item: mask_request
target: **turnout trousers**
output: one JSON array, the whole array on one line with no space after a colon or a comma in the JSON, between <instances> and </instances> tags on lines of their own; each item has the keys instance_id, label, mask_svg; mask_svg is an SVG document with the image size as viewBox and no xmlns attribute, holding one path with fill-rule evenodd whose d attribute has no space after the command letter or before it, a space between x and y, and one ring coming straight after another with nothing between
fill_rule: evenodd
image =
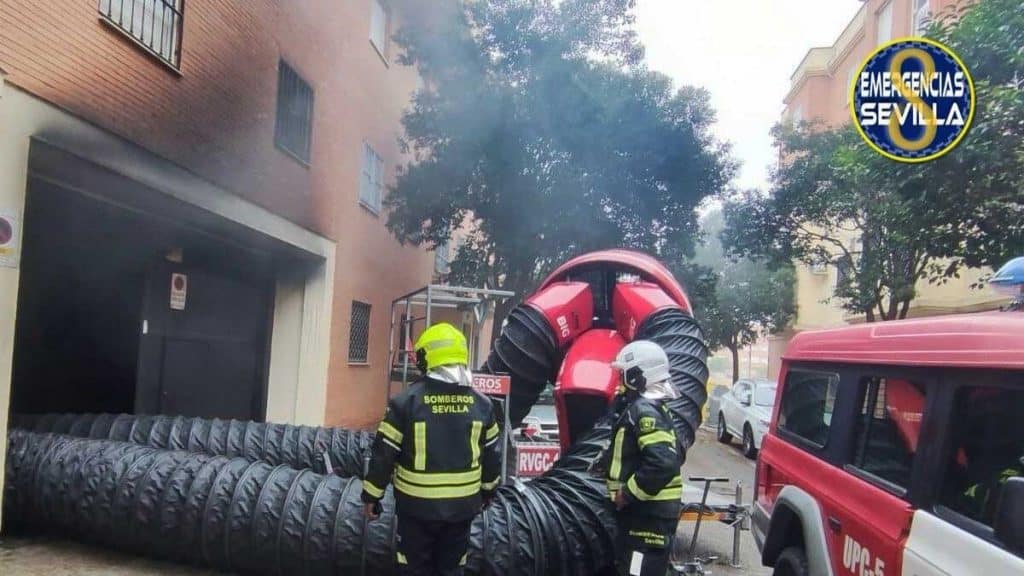
<instances>
[{"instance_id":1,"label":"turnout trousers","mask_svg":"<svg viewBox=\"0 0 1024 576\"><path fill-rule=\"evenodd\" d=\"M403 576L462 576L466 560L472 519L453 522L426 520L399 514L397 525L398 540L397 545L398 575Z\"/></svg>"},{"instance_id":2,"label":"turnout trousers","mask_svg":"<svg viewBox=\"0 0 1024 576\"><path fill-rule=\"evenodd\" d=\"M668 573L670 556L677 526L678 519L622 514L618 516L618 551L616 565L619 576L664 576Z\"/></svg>"}]
</instances>

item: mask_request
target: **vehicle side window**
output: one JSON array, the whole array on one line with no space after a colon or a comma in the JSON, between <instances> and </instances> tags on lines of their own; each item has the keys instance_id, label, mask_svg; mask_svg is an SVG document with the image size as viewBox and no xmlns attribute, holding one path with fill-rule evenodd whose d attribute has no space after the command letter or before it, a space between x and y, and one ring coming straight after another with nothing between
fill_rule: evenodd
<instances>
[{"instance_id":1,"label":"vehicle side window","mask_svg":"<svg viewBox=\"0 0 1024 576\"><path fill-rule=\"evenodd\" d=\"M965 386L957 391L951 426L952 448L947 457L946 468L939 497L940 504L963 516L992 528L1002 488L1010 478L1024 475L1024 388L1011 389L983 386Z\"/></svg>"},{"instance_id":2,"label":"vehicle side window","mask_svg":"<svg viewBox=\"0 0 1024 576\"><path fill-rule=\"evenodd\" d=\"M856 422L855 445L852 466L904 490L909 486L914 457L917 451L925 403L924 387L908 380L870 376L861 380L862 403Z\"/></svg>"},{"instance_id":3,"label":"vehicle side window","mask_svg":"<svg viewBox=\"0 0 1024 576\"><path fill-rule=\"evenodd\" d=\"M839 375L835 373L805 370L789 370L782 394L778 424L779 428L797 436L819 447L823 447L827 442L839 381Z\"/></svg>"},{"instance_id":4,"label":"vehicle side window","mask_svg":"<svg viewBox=\"0 0 1024 576\"><path fill-rule=\"evenodd\" d=\"M742 398L749 393L750 387L748 383L742 381L738 381L733 387L733 394L738 400Z\"/></svg>"}]
</instances>

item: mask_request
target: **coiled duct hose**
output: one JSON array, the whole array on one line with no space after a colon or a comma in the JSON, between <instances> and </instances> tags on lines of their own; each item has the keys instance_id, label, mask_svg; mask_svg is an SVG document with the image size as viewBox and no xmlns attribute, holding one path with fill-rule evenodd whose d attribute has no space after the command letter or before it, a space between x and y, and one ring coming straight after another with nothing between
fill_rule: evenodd
<instances>
[{"instance_id":1,"label":"coiled duct hose","mask_svg":"<svg viewBox=\"0 0 1024 576\"><path fill-rule=\"evenodd\" d=\"M118 414L46 414L42 415L17 415L12 417L12 426L38 432L50 432L86 438L122 441L160 449L179 450L216 456L241 457L250 461L260 461L273 465L283 464L298 469L309 469L319 472L327 472L324 456L328 457L333 473L342 476L361 476L364 456L372 443L373 433L335 428L301 426L229 420L182 417Z\"/></svg>"},{"instance_id":2,"label":"coiled duct hose","mask_svg":"<svg viewBox=\"0 0 1024 576\"><path fill-rule=\"evenodd\" d=\"M509 397L509 416L513 427L518 426L534 404L547 383L554 381L563 357L558 348L556 337L543 314L539 311L527 305L519 305L510 312L483 368L486 373L508 373L511 377L511 391Z\"/></svg>"},{"instance_id":3,"label":"coiled duct hose","mask_svg":"<svg viewBox=\"0 0 1024 576\"><path fill-rule=\"evenodd\" d=\"M648 340L659 344L665 351L668 357L672 382L679 396L667 402L677 435L686 450L693 445L696 432L702 421L702 410L707 398L706 382L708 377L707 358L708 350L699 326L689 314L679 309L671 308L655 312L643 321L637 329L636 340Z\"/></svg>"},{"instance_id":4,"label":"coiled duct hose","mask_svg":"<svg viewBox=\"0 0 1024 576\"><path fill-rule=\"evenodd\" d=\"M60 531L107 546L248 574L358 574L364 552L359 478L319 475L315 471L242 458L163 450L125 442L88 439L12 430L9 436L5 505L5 525ZM613 560L615 532L614 513L602 478L589 472L610 443L612 414L603 418L559 459L549 472L527 483L514 482L500 487L492 503L473 523L467 573L524 576L547 574L594 575L610 570ZM701 381L706 377L705 348L699 341L699 329L690 315L658 313L642 325L643 336L671 347L672 381L682 397L671 406L677 429L684 425L686 444L691 445L705 395ZM365 540L366 574L391 574L394 568L394 502L390 487L385 495L382 518L369 524ZM543 358L553 350L535 350L530 343L525 350L533 358ZM513 382L527 383L524 369Z\"/></svg>"},{"instance_id":5,"label":"coiled duct hose","mask_svg":"<svg viewBox=\"0 0 1024 576\"><path fill-rule=\"evenodd\" d=\"M362 506L359 500L360 480L244 459L156 449L130 443L10 430L5 499L5 523L13 528L34 528L63 533L106 546L214 568L252 574L358 574L362 556ZM368 523L366 574L389 574L393 562L391 521ZM384 505L393 510L390 491Z\"/></svg>"},{"instance_id":6,"label":"coiled duct hose","mask_svg":"<svg viewBox=\"0 0 1024 576\"><path fill-rule=\"evenodd\" d=\"M394 561L394 502L391 489L386 492L380 520L363 523L360 480L234 458L156 449L131 443L10 430L5 501L5 524L12 528L54 531L118 549L245 574L358 574L362 562L363 526L367 525L366 574L392 574ZM612 563L614 520L602 479L570 468L586 468L607 444L607 425L598 434L604 441L587 439L577 444L559 467L532 482L501 487L489 507L473 523L467 571L472 574L534 575L539 574L591 575Z\"/></svg>"}]
</instances>

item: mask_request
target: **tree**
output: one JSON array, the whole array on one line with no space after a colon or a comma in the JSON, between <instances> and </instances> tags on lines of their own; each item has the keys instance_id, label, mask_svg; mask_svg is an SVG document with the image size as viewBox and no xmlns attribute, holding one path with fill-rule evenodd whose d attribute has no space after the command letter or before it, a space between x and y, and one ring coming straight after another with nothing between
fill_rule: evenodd
<instances>
[{"instance_id":1,"label":"tree","mask_svg":"<svg viewBox=\"0 0 1024 576\"><path fill-rule=\"evenodd\" d=\"M835 265L840 273L834 295L846 310L872 321L905 318L920 280L939 284L957 275L964 266L996 266L1024 249L1024 93L1021 89L1024 67L1019 47L1024 44L1024 4L1003 0L983 0L934 25L930 33L958 51L973 72L977 90L977 110L972 130L956 150L935 161L914 165L892 162L869 150L850 127L828 130L816 125L776 126L775 136L787 159L773 173L769 195L751 192L734 195L725 205L728 240L735 254L767 256L773 264L796 261L809 265Z\"/></svg>"},{"instance_id":2,"label":"tree","mask_svg":"<svg viewBox=\"0 0 1024 576\"><path fill-rule=\"evenodd\" d=\"M632 247L666 258L692 249L697 226L694 208L704 198L719 191L734 172L725 147L709 134L714 117L705 91L688 87L675 91L669 79L641 67L642 50L632 29L632 0L507 0L441 3L407 1L406 8L414 15L396 36L404 64L417 66L427 80L403 118L403 147L414 159L401 168L387 199L388 227L401 242L434 246L444 242L468 220L473 224L450 264L453 281L500 287L526 294L546 271L573 255L599 248Z\"/></svg>"},{"instance_id":3,"label":"tree","mask_svg":"<svg viewBox=\"0 0 1024 576\"><path fill-rule=\"evenodd\" d=\"M783 330L795 315L794 288L794 274L791 266L780 266L772 271L765 262L745 258L729 259L722 247L720 236L724 225L721 211L713 211L705 216L702 223L706 242L697 249L694 259L677 271L681 280L687 287L707 342L712 350L724 348L730 351L732 358L732 382L739 379L739 352L743 347L751 345L760 337Z\"/></svg>"}]
</instances>

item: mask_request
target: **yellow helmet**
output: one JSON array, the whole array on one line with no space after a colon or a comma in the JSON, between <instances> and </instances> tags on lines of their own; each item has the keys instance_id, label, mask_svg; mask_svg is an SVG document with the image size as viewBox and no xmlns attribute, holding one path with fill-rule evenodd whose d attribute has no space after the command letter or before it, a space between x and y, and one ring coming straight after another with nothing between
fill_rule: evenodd
<instances>
[{"instance_id":1,"label":"yellow helmet","mask_svg":"<svg viewBox=\"0 0 1024 576\"><path fill-rule=\"evenodd\" d=\"M468 365L468 350L465 336L451 324L442 322L434 325L425 330L418 339L414 347L417 355L417 364L421 371L432 370L439 366L455 364Z\"/></svg>"}]
</instances>

